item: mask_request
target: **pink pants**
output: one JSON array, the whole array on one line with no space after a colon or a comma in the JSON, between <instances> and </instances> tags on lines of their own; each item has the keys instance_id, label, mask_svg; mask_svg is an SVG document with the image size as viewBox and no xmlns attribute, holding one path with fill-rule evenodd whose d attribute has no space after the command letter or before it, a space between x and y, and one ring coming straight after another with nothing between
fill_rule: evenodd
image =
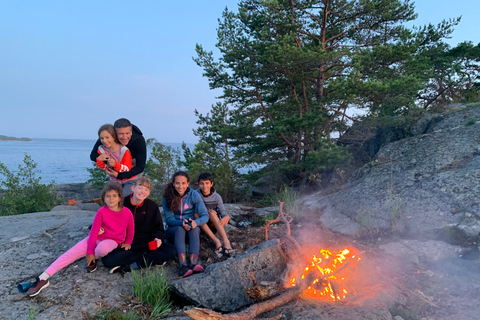
<instances>
[{"instance_id":1,"label":"pink pants","mask_svg":"<svg viewBox=\"0 0 480 320\"><path fill-rule=\"evenodd\" d=\"M52 263L45 271L49 275L51 276L60 270L77 260L87 255L87 247L88 237L79 242L74 246L63 254ZM95 250L95 258L97 259L106 255L118 247L118 243L110 239L105 240L97 240Z\"/></svg>"}]
</instances>

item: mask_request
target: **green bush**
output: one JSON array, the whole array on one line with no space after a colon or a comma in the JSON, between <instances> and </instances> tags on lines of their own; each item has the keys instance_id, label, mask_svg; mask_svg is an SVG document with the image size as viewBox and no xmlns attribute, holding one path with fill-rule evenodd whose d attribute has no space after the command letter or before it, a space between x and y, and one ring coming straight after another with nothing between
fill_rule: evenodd
<instances>
[{"instance_id":1,"label":"green bush","mask_svg":"<svg viewBox=\"0 0 480 320\"><path fill-rule=\"evenodd\" d=\"M14 174L0 161L0 215L3 216L45 211L51 210L58 202L56 193L53 191L54 181L47 185L40 183L42 177L35 177L39 170L36 170L37 165L29 155L25 154L23 161L24 165L18 165L18 173Z\"/></svg>"},{"instance_id":2,"label":"green bush","mask_svg":"<svg viewBox=\"0 0 480 320\"><path fill-rule=\"evenodd\" d=\"M172 303L170 300L169 288L163 269L164 268L148 267L146 268L132 271L133 289L133 295L139 298L142 302L152 306L152 311L150 319L154 319L159 318L163 315L170 312Z\"/></svg>"},{"instance_id":3,"label":"green bush","mask_svg":"<svg viewBox=\"0 0 480 320\"><path fill-rule=\"evenodd\" d=\"M87 181L87 183L91 183L93 187L103 188L104 184L109 180L109 175L106 174L104 169L101 169L94 161L93 164L92 162L93 166L92 168L87 168L88 173L89 171L90 177Z\"/></svg>"},{"instance_id":4,"label":"green bush","mask_svg":"<svg viewBox=\"0 0 480 320\"><path fill-rule=\"evenodd\" d=\"M285 184L282 189L278 192L272 195L268 195L263 199L259 201L260 204L268 206L279 206L279 202L284 202L283 212L287 214L293 218L297 221L302 218L303 214L300 205L296 202L299 198L299 193L288 187Z\"/></svg>"},{"instance_id":5,"label":"green bush","mask_svg":"<svg viewBox=\"0 0 480 320\"><path fill-rule=\"evenodd\" d=\"M162 184L167 184L175 172L179 170L180 164L180 151L169 146L162 144L153 138L147 140L147 146L151 148L151 152L150 157L146 163L145 170L145 175L149 177L153 184L157 185Z\"/></svg>"}]
</instances>

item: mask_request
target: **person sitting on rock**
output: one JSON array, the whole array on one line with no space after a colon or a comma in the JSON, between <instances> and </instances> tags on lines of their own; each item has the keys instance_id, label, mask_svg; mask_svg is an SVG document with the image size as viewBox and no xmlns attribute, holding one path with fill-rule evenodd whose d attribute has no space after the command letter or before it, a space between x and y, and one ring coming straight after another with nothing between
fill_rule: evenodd
<instances>
[{"instance_id":1,"label":"person sitting on rock","mask_svg":"<svg viewBox=\"0 0 480 320\"><path fill-rule=\"evenodd\" d=\"M229 223L230 218L225 209L221 196L217 193L213 187L214 183L212 173L205 172L200 174L198 178L199 188L198 192L202 198L209 214L209 222L199 227L214 243L214 252L219 257L223 254L229 256L234 254L234 250L231 245L226 233L225 226ZM214 233L215 231L219 234L223 241L224 246Z\"/></svg>"},{"instance_id":2,"label":"person sitting on rock","mask_svg":"<svg viewBox=\"0 0 480 320\"><path fill-rule=\"evenodd\" d=\"M96 159L96 164L102 169L106 170L112 169L118 173L127 172L132 168L132 158L129 149L118 142L116 133L113 125L109 124L105 124L100 127L97 133L102 144L98 147L97 151L99 155ZM113 181L121 182L123 181L112 176L110 176L110 180Z\"/></svg>"},{"instance_id":3,"label":"person sitting on rock","mask_svg":"<svg viewBox=\"0 0 480 320\"><path fill-rule=\"evenodd\" d=\"M134 235L134 227L133 216L131 212L128 208L123 207L123 202L122 189L120 183L116 182L107 182L104 187L101 194L101 199L106 205L100 208L96 214L88 237L82 240L62 255L49 266L41 275L37 277L35 282L26 294L31 297L38 295L43 289L49 286L49 278L63 268L69 265L78 259L86 256L87 264L86 272L94 272L97 268L97 263L99 258L104 256L119 246L126 250L130 249ZM103 233L99 234L101 228L103 229Z\"/></svg>"},{"instance_id":4,"label":"person sitting on rock","mask_svg":"<svg viewBox=\"0 0 480 320\"><path fill-rule=\"evenodd\" d=\"M122 248L117 248L101 259L102 263L107 267L111 268L109 273L122 272L128 272L133 269L141 268L152 265L160 265L169 260L175 258L175 247L171 244L165 241L165 231L163 222L159 207L156 202L147 198L150 194L152 186L148 177L142 177L135 181L132 194L124 198L124 206L131 210L134 219L135 231L132 246L130 250L125 250Z\"/></svg>"},{"instance_id":5,"label":"person sitting on rock","mask_svg":"<svg viewBox=\"0 0 480 320\"><path fill-rule=\"evenodd\" d=\"M174 243L180 267L179 272L179 277L186 277L194 273L204 272L204 268L198 263L198 258L200 246L200 230L198 227L208 222L208 213L204 203L200 195L189 187L190 178L186 172L178 171L173 175L172 180L166 187L163 197L162 202L165 218L168 226L167 231L167 241ZM187 266L186 257L186 249L185 242L188 234L189 244L190 264ZM194 213L198 213L198 218L194 219Z\"/></svg>"}]
</instances>

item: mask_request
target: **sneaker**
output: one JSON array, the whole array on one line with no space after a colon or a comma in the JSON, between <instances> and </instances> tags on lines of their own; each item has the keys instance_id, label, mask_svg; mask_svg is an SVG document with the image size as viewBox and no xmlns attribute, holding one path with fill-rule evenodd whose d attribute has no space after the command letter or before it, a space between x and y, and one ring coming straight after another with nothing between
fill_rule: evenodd
<instances>
[{"instance_id":1,"label":"sneaker","mask_svg":"<svg viewBox=\"0 0 480 320\"><path fill-rule=\"evenodd\" d=\"M26 295L30 297L33 297L37 295L45 288L49 286L49 280L41 280L37 277L34 284L33 284L31 288L27 290Z\"/></svg>"},{"instance_id":2,"label":"sneaker","mask_svg":"<svg viewBox=\"0 0 480 320\"><path fill-rule=\"evenodd\" d=\"M180 268L179 272L179 276L183 278L186 277L191 276L189 275L193 274L193 270L191 270L188 266L184 265L181 265Z\"/></svg>"},{"instance_id":3,"label":"sneaker","mask_svg":"<svg viewBox=\"0 0 480 320\"><path fill-rule=\"evenodd\" d=\"M91 273L97 270L98 259L95 259L93 263L86 267L86 272Z\"/></svg>"},{"instance_id":4,"label":"sneaker","mask_svg":"<svg viewBox=\"0 0 480 320\"><path fill-rule=\"evenodd\" d=\"M131 269L129 265L125 265L123 266L116 266L110 269L109 272L110 274L119 273L126 274L124 273L131 272Z\"/></svg>"},{"instance_id":5,"label":"sneaker","mask_svg":"<svg viewBox=\"0 0 480 320\"><path fill-rule=\"evenodd\" d=\"M190 265L190 269L191 269L193 273L200 273L204 272L204 268L199 264L192 264Z\"/></svg>"}]
</instances>

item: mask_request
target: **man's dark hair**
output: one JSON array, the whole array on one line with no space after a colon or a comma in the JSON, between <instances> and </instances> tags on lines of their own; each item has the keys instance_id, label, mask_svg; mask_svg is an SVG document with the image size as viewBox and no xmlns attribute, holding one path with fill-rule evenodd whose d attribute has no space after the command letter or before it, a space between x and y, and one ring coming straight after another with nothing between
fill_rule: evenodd
<instances>
[{"instance_id":1,"label":"man's dark hair","mask_svg":"<svg viewBox=\"0 0 480 320\"><path fill-rule=\"evenodd\" d=\"M131 123L128 119L124 118L120 118L114 122L114 127L117 128L121 128L128 127L132 128L132 124Z\"/></svg>"},{"instance_id":2,"label":"man's dark hair","mask_svg":"<svg viewBox=\"0 0 480 320\"><path fill-rule=\"evenodd\" d=\"M212 174L208 172L203 172L205 173L201 173L198 178L198 182L200 182L200 180L209 180L212 184L214 183L213 180L213 176Z\"/></svg>"}]
</instances>

